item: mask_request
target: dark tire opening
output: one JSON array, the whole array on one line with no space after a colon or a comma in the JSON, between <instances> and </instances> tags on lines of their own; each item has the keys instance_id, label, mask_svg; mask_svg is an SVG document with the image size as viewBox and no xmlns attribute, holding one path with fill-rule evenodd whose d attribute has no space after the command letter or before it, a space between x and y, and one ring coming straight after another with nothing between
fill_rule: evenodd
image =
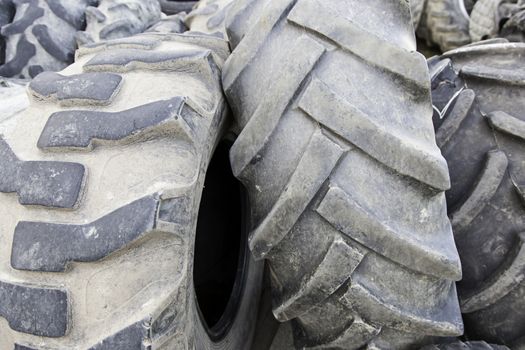
<instances>
[{"instance_id":1,"label":"dark tire opening","mask_svg":"<svg viewBox=\"0 0 525 350\"><path fill-rule=\"evenodd\" d=\"M207 171L198 217L195 246L193 278L197 302L202 321L211 339L215 341L224 337L228 332L235 318L245 282L245 272L247 268L249 254L247 250L247 233L249 229L249 209L247 195L241 183L233 176L229 160L229 151L233 142L223 140L218 146L213 156Z\"/></svg>"}]
</instances>

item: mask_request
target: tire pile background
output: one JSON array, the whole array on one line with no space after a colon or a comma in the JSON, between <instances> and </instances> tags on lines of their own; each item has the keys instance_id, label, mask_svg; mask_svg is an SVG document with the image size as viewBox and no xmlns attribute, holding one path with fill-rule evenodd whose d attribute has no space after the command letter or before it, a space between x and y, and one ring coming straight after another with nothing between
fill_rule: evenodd
<instances>
[{"instance_id":1,"label":"tire pile background","mask_svg":"<svg viewBox=\"0 0 525 350\"><path fill-rule=\"evenodd\" d=\"M79 0L0 0L0 350L47 350L70 349L125 350L220 349L243 350L334 349L516 349L525 350L525 0L410 0L351 1L345 0ZM234 266L230 284L221 277L229 260ZM218 237L198 235L210 229ZM239 237L220 240L237 230ZM240 217L242 229L232 223Z\"/></svg>"}]
</instances>

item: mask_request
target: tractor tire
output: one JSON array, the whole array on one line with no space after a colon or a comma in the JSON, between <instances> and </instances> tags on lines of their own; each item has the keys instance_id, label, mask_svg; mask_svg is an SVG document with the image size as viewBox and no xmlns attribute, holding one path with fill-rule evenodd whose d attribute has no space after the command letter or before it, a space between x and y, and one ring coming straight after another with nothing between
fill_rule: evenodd
<instances>
[{"instance_id":1,"label":"tractor tire","mask_svg":"<svg viewBox=\"0 0 525 350\"><path fill-rule=\"evenodd\" d=\"M427 28L429 38L428 40L438 45L443 52L447 51L470 43L469 28L469 15L465 8L463 0L428 0L425 12L425 25Z\"/></svg>"},{"instance_id":2,"label":"tractor tire","mask_svg":"<svg viewBox=\"0 0 525 350\"><path fill-rule=\"evenodd\" d=\"M449 343L437 345L430 345L422 348L421 350L510 350L507 346L489 344L483 341L475 341L473 342L461 342Z\"/></svg>"},{"instance_id":3,"label":"tractor tire","mask_svg":"<svg viewBox=\"0 0 525 350\"><path fill-rule=\"evenodd\" d=\"M143 32L148 28L161 20L161 10L158 0L100 0L98 6L91 6L86 9L86 20L87 24L85 30L76 33L76 38L78 46L89 44L103 40L108 40L128 37Z\"/></svg>"},{"instance_id":4,"label":"tractor tire","mask_svg":"<svg viewBox=\"0 0 525 350\"><path fill-rule=\"evenodd\" d=\"M225 65L223 73L223 85L241 133L232 148L230 156L234 173L246 186L253 208L255 225L248 241L256 260L267 259L272 277L274 315L281 322L293 320L296 347L356 349L366 345L382 348L385 343L398 350L426 342L428 336L454 336L462 334L463 329L454 282L461 278L461 268L446 210L444 192L450 185L446 164L435 143L428 71L424 57L417 52L408 1L286 0L282 1L246 0L233 9L259 8L256 17L243 36ZM227 23L238 29L244 26L234 24L238 14L230 13Z\"/></svg>"},{"instance_id":5,"label":"tractor tire","mask_svg":"<svg viewBox=\"0 0 525 350\"><path fill-rule=\"evenodd\" d=\"M0 28L8 24L13 20L15 12L15 7L11 0L0 0ZM4 64L5 60L5 41L0 31L0 65Z\"/></svg>"},{"instance_id":6,"label":"tractor tire","mask_svg":"<svg viewBox=\"0 0 525 350\"><path fill-rule=\"evenodd\" d=\"M464 317L466 335L472 340L483 340L512 347L515 341L525 334L525 214L524 202L525 170L525 93L523 59L525 52L525 44L495 43L485 43L455 50L432 62L432 82L435 126L437 143L448 163L452 186L446 193L449 213L462 263L463 279L458 285L461 307Z\"/></svg>"},{"instance_id":7,"label":"tractor tire","mask_svg":"<svg viewBox=\"0 0 525 350\"><path fill-rule=\"evenodd\" d=\"M9 24L2 26L0 33L6 40L5 62L0 67L0 76L22 78L32 78L44 71L59 71L73 62L76 47L75 32L85 27L84 10L93 0L68 1L62 0L13 0L16 10L13 21Z\"/></svg>"},{"instance_id":8,"label":"tractor tire","mask_svg":"<svg viewBox=\"0 0 525 350\"><path fill-rule=\"evenodd\" d=\"M175 34L163 35L151 33L85 46L77 51L76 62L59 74L47 72L36 77L27 88L32 99L29 108L0 122L0 242L0 317L0 349L85 349L96 350L249 349L254 332L262 278L262 264L251 259L246 238L251 224L250 207L241 184L231 174L228 153L232 138L228 132L231 121L221 88L220 69L229 52L227 41L206 35Z\"/></svg>"}]
</instances>

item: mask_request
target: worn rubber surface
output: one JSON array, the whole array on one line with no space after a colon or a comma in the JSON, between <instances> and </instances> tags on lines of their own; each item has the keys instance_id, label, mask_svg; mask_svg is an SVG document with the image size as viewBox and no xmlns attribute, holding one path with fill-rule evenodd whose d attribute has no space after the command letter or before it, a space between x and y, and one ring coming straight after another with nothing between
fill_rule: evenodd
<instances>
[{"instance_id":1,"label":"worn rubber surface","mask_svg":"<svg viewBox=\"0 0 525 350\"><path fill-rule=\"evenodd\" d=\"M428 39L440 47L442 51L447 51L470 43L469 28L469 16L464 5L463 0L428 0L426 6L424 19L428 32Z\"/></svg>"},{"instance_id":2,"label":"worn rubber surface","mask_svg":"<svg viewBox=\"0 0 525 350\"><path fill-rule=\"evenodd\" d=\"M421 350L509 350L509 348L505 346L499 345L489 344L483 341L474 341L472 342L459 342L451 343L436 345L431 345L423 347Z\"/></svg>"},{"instance_id":3,"label":"worn rubber surface","mask_svg":"<svg viewBox=\"0 0 525 350\"><path fill-rule=\"evenodd\" d=\"M44 71L57 71L64 68L73 61L76 45L74 36L76 32L84 27L84 10L92 0L67 1L63 0L12 0L16 8L16 13L12 22L1 27L1 35L6 38L6 52L5 63L0 66L0 76L26 78L31 78Z\"/></svg>"},{"instance_id":4,"label":"worn rubber surface","mask_svg":"<svg viewBox=\"0 0 525 350\"><path fill-rule=\"evenodd\" d=\"M452 186L447 195L448 209L462 263L463 279L458 286L468 339L481 340L512 346L525 332L525 252L523 243L525 239L524 199L523 188L525 181L525 117L523 113L525 106L525 71L523 64L525 44L485 43L452 51L432 62L434 115L437 142L447 160L450 171Z\"/></svg>"},{"instance_id":5,"label":"worn rubber surface","mask_svg":"<svg viewBox=\"0 0 525 350\"><path fill-rule=\"evenodd\" d=\"M267 259L272 272L273 313L281 322L293 320L297 347L356 349L368 344L380 348L386 344L398 349L426 342L426 336L451 336L463 333L454 281L461 279L461 269L446 211L444 191L450 186L446 163L435 144L431 118L430 86L425 58L416 51L409 5L405 0L378 1L306 0L272 1L261 7L257 0L248 0L234 5L235 10L248 11L251 6L258 8L251 27L233 23L243 15L232 13L228 20L236 38L242 37L226 64L223 73L223 85L241 132L230 153L234 174L246 184L254 209L255 225L250 237L250 247L256 259Z\"/></svg>"},{"instance_id":6,"label":"worn rubber surface","mask_svg":"<svg viewBox=\"0 0 525 350\"><path fill-rule=\"evenodd\" d=\"M98 6L91 6L86 9L86 20L87 24L85 31L81 31L76 34L77 42L79 46L104 40L115 39L127 37L143 32L161 19L161 10L158 0L100 0Z\"/></svg>"},{"instance_id":7,"label":"worn rubber surface","mask_svg":"<svg viewBox=\"0 0 525 350\"><path fill-rule=\"evenodd\" d=\"M225 40L203 35L172 35L143 34L132 37L86 46L77 51L76 62L60 73L42 72L28 87L32 103L25 111L0 119L0 250L0 349L95 349L100 350L171 349L248 349L252 338L262 275L261 264L245 259L243 264L244 278L239 280L238 308L224 337L211 339L201 320L194 293L193 260L197 217L205 175L214 147L223 136L229 122L221 89L220 68L229 51Z\"/></svg>"}]
</instances>

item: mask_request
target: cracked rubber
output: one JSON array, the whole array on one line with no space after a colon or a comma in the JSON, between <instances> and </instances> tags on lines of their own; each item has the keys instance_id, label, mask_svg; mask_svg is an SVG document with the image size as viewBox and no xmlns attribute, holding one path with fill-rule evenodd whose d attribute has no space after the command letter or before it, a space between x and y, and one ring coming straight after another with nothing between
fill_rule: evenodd
<instances>
[{"instance_id":1,"label":"cracked rubber","mask_svg":"<svg viewBox=\"0 0 525 350\"><path fill-rule=\"evenodd\" d=\"M143 32L161 19L161 12L160 5L158 0L100 0L98 6L89 6L86 10L86 30L76 33L76 39L79 46L101 41L128 37Z\"/></svg>"},{"instance_id":2,"label":"cracked rubber","mask_svg":"<svg viewBox=\"0 0 525 350\"><path fill-rule=\"evenodd\" d=\"M165 34L149 33L118 40L87 45L77 51L76 62L59 73L46 72L36 77L27 88L31 100L29 108L17 113L0 115L0 242L0 349L29 349L40 350L89 349L96 350L249 349L254 332L263 266L246 255L244 278L239 280L238 308L221 339L207 332L196 302L193 279L193 259L198 211L207 168L216 145L224 137L231 121L221 89L221 68L230 51L224 39L202 34Z\"/></svg>"},{"instance_id":3,"label":"cracked rubber","mask_svg":"<svg viewBox=\"0 0 525 350\"><path fill-rule=\"evenodd\" d=\"M429 78L425 59L416 50L409 5L407 1L294 0L278 1L246 0L234 3L227 20L227 29L235 48L223 70L223 86L241 132L230 154L234 174L247 186L254 210L255 224L249 239L250 248L257 259L267 259L272 273L273 313L280 322L292 320L295 331L295 343L298 348L358 349L366 345L402 349L425 343L432 336L452 336L462 334L463 329L454 282L461 278L461 268L446 210L444 191L450 186L447 166L436 145L432 126Z\"/></svg>"},{"instance_id":4,"label":"cracked rubber","mask_svg":"<svg viewBox=\"0 0 525 350\"><path fill-rule=\"evenodd\" d=\"M525 177L525 117L523 113L525 106L525 70L523 66L524 44L494 43L481 43L449 52L431 63L434 110L434 119L437 141L448 163L452 186L446 193L449 213L462 263L463 280L458 283L461 308L464 316L466 335L473 340L483 340L512 347L525 332L525 245L524 193Z\"/></svg>"},{"instance_id":5,"label":"cracked rubber","mask_svg":"<svg viewBox=\"0 0 525 350\"><path fill-rule=\"evenodd\" d=\"M6 52L4 65L0 65L0 76L23 78L32 78L44 71L58 71L64 68L73 61L76 44L74 36L76 31L84 27L85 23L84 10L92 0L82 0L71 2L60 0L13 0L16 12L12 22L1 27L1 35L6 39Z\"/></svg>"},{"instance_id":6,"label":"cracked rubber","mask_svg":"<svg viewBox=\"0 0 525 350\"><path fill-rule=\"evenodd\" d=\"M463 0L428 0L426 5L424 17L424 26L427 30L427 40L438 45L443 52L465 45L471 42L469 34L469 16L464 6Z\"/></svg>"}]
</instances>

